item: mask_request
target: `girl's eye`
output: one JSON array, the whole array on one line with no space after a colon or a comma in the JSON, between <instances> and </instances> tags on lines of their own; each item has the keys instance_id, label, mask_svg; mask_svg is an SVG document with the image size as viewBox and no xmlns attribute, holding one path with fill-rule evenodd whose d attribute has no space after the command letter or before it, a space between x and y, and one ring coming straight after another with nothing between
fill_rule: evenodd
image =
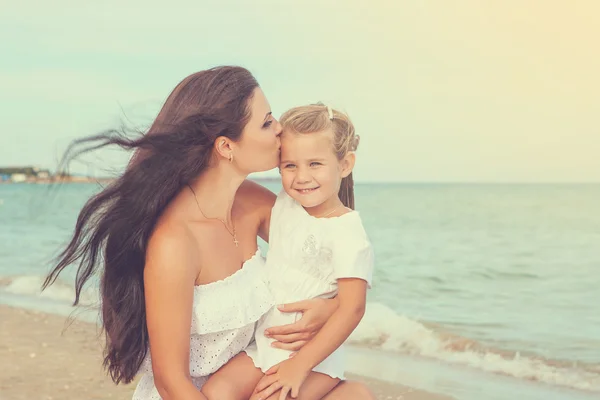
<instances>
[{"instance_id":1,"label":"girl's eye","mask_svg":"<svg viewBox=\"0 0 600 400\"><path fill-rule=\"evenodd\" d=\"M271 126L273 122L273 120L268 120L270 121L266 121L263 126L263 128L267 128Z\"/></svg>"},{"instance_id":2,"label":"girl's eye","mask_svg":"<svg viewBox=\"0 0 600 400\"><path fill-rule=\"evenodd\" d=\"M319 162L311 162L310 165L312 167L323 165Z\"/></svg>"},{"instance_id":3,"label":"girl's eye","mask_svg":"<svg viewBox=\"0 0 600 400\"><path fill-rule=\"evenodd\" d=\"M284 167L284 168L289 169L295 167L295 165L293 164L286 164Z\"/></svg>"}]
</instances>

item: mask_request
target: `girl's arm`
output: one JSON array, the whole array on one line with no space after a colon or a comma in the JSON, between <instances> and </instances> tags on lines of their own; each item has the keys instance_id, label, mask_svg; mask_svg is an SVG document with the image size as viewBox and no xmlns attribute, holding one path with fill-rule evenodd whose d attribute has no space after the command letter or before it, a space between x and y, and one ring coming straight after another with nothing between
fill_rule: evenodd
<instances>
[{"instance_id":1,"label":"girl's arm","mask_svg":"<svg viewBox=\"0 0 600 400\"><path fill-rule=\"evenodd\" d=\"M348 278L350 279L338 279L338 296L339 306L320 331L315 335L313 339L300 349L293 359L298 364L303 366L308 372L319 364L344 343L353 331L358 325L365 313L367 284L363 279Z\"/></svg>"},{"instance_id":2,"label":"girl's arm","mask_svg":"<svg viewBox=\"0 0 600 400\"><path fill-rule=\"evenodd\" d=\"M367 282L357 278L338 279L338 291L339 307L319 332L290 359L277 364L266 372L266 376L257 386L255 390L259 397L263 398L262 394L281 388L283 394L289 392L293 398L297 397L300 387L312 369L334 352L347 339L363 317L365 311Z\"/></svg>"},{"instance_id":3,"label":"girl's arm","mask_svg":"<svg viewBox=\"0 0 600 400\"><path fill-rule=\"evenodd\" d=\"M301 337L297 334L290 334L287 328L299 324L309 312L305 312L302 319L287 327L276 327L267 329L267 335L280 342L294 340L312 340L304 348L300 359L308 365L317 365L343 343L364 316L366 300L366 290L370 287L374 265L374 253L370 242L359 219L353 218L337 229L342 235L331 243L334 255L332 262L335 277L338 287L338 293L336 299L326 300L327 304L323 306L321 312L331 312L327 322L319 329L311 329L311 336ZM298 348L275 342L273 346L289 350L297 350ZM326 338L325 343L320 340L316 344L318 338ZM287 312L289 307L284 307L281 311Z\"/></svg>"},{"instance_id":4,"label":"girl's arm","mask_svg":"<svg viewBox=\"0 0 600 400\"><path fill-rule=\"evenodd\" d=\"M332 263L338 286L337 300L339 304L338 308L310 342L303 347L291 359L286 360L267 371L267 376L257 386L256 391L261 393L259 397L275 387L282 387L282 394L291 389L292 398L297 395L300 387L312 369L320 363L338 348L349 336L356 327L364 315L366 304L366 292L371 283L374 263L374 255L371 245L359 219L348 219L348 225L342 226L339 232L343 232L343 237L338 237L332 244L334 251L334 256Z\"/></svg>"}]
</instances>

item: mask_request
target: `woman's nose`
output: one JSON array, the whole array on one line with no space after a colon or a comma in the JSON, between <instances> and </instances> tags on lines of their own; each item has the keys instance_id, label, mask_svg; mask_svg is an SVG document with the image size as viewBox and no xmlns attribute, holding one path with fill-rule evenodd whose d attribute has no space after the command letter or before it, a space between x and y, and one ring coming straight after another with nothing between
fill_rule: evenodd
<instances>
[{"instance_id":1,"label":"woman's nose","mask_svg":"<svg viewBox=\"0 0 600 400\"><path fill-rule=\"evenodd\" d=\"M275 125L276 123L275 129L276 135L279 136L282 132L282 126L279 121L275 119Z\"/></svg>"}]
</instances>

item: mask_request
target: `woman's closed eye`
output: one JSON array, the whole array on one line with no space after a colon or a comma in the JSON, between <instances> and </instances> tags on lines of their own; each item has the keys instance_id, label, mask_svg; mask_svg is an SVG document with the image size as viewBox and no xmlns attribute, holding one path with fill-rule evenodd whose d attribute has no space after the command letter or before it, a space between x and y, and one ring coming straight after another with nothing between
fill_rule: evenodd
<instances>
[{"instance_id":1,"label":"woman's closed eye","mask_svg":"<svg viewBox=\"0 0 600 400\"><path fill-rule=\"evenodd\" d=\"M263 125L263 128L267 128L271 126L273 122L272 118L271 120L266 121Z\"/></svg>"}]
</instances>

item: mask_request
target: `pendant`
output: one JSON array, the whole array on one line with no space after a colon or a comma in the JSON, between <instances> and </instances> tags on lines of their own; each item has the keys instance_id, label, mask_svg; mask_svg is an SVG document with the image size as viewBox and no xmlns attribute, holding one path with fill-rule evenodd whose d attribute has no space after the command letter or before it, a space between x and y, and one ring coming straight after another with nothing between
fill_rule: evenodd
<instances>
[{"instance_id":1,"label":"pendant","mask_svg":"<svg viewBox=\"0 0 600 400\"><path fill-rule=\"evenodd\" d=\"M237 239L236 235L234 235L233 238L234 243L236 247L238 247L239 241Z\"/></svg>"}]
</instances>

